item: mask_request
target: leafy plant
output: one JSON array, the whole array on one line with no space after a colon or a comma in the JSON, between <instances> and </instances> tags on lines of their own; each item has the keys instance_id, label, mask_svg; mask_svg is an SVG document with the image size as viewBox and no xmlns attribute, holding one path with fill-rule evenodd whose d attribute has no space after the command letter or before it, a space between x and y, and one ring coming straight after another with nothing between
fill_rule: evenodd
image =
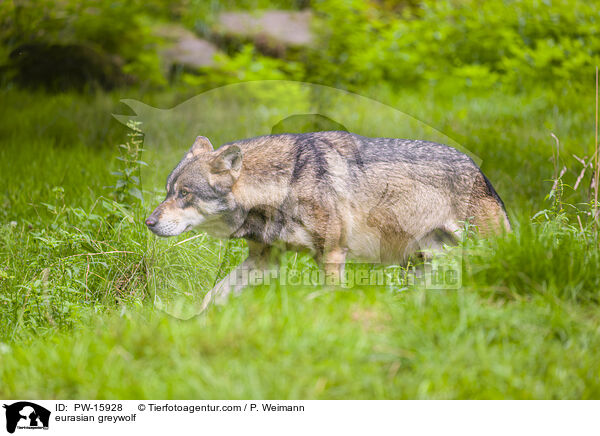
<instances>
[{"instance_id":1,"label":"leafy plant","mask_svg":"<svg viewBox=\"0 0 600 436\"><path fill-rule=\"evenodd\" d=\"M128 207L143 203L143 195L141 189L141 165L147 166L147 163L141 160L141 155L143 151L143 134L141 128L141 122L130 120L127 125L131 131L127 134L130 139L125 143L119 145L120 154L117 158L121 164L121 168L111 173L117 177L116 183L113 187L113 194L117 202Z\"/></svg>"}]
</instances>

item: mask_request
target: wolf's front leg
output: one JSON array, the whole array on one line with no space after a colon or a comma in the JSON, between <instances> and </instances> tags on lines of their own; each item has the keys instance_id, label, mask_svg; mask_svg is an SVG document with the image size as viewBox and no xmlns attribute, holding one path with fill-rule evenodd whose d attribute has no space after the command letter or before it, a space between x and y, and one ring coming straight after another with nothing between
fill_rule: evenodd
<instances>
[{"instance_id":1,"label":"wolf's front leg","mask_svg":"<svg viewBox=\"0 0 600 436\"><path fill-rule=\"evenodd\" d=\"M340 247L336 247L325 254L324 259L325 282L328 285L338 286L343 283L347 249Z\"/></svg>"},{"instance_id":2,"label":"wolf's front leg","mask_svg":"<svg viewBox=\"0 0 600 436\"><path fill-rule=\"evenodd\" d=\"M210 304L224 304L232 293L234 295L239 295L248 285L257 284L266 279L267 275L272 274L276 263L274 257L274 251L271 247L249 241L249 254L247 259L235 268L225 277L220 281L207 293L202 302L201 311L205 311Z\"/></svg>"},{"instance_id":3,"label":"wolf's front leg","mask_svg":"<svg viewBox=\"0 0 600 436\"><path fill-rule=\"evenodd\" d=\"M202 302L201 311L204 311L211 303L220 304L224 304L231 293L238 294L248 285L248 274L252 264L247 258L243 263L239 265L220 281L207 293Z\"/></svg>"}]
</instances>

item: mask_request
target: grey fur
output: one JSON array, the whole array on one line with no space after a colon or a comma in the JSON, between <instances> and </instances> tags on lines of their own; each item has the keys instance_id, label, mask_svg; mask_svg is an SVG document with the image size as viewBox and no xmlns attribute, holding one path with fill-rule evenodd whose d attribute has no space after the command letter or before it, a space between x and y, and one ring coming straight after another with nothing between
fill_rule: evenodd
<instances>
[{"instance_id":1,"label":"grey fur","mask_svg":"<svg viewBox=\"0 0 600 436\"><path fill-rule=\"evenodd\" d=\"M192 148L169 176L166 200L158 206L149 219L156 234L168 237L196 227L220 237L244 238L250 241L250 255L244 266L266 268L275 248L310 251L324 267L327 273L336 276L342 272L346 256L366 261L403 262L411 255L425 248L438 248L443 243L460 237L465 220L475 225L483 235L511 229L502 201L488 180L470 157L451 147L427 141L386 138L369 138L342 131L269 135L228 143L213 152L212 147ZM244 284L232 284L233 277L239 276L239 269L210 292L206 299L224 298L232 291L239 291ZM191 193L182 196L183 188Z\"/></svg>"}]
</instances>

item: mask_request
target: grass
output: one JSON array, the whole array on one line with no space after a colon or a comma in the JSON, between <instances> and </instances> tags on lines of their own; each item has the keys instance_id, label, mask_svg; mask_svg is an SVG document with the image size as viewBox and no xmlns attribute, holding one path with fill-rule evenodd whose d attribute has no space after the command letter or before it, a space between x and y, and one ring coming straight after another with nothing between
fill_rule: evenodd
<instances>
[{"instance_id":1,"label":"grass","mask_svg":"<svg viewBox=\"0 0 600 436\"><path fill-rule=\"evenodd\" d=\"M490 301L471 287L452 293L414 291L395 295L381 290L346 291L308 300L306 291L288 293L265 289L250 291L224 308L213 311L208 317L182 321L157 312L124 309L120 317L97 318L92 325L24 346L15 344L5 349L1 395L5 397L59 398L472 398L591 398L600 393L596 350L599 344L597 315L583 308L549 301L542 296L509 303Z\"/></svg>"},{"instance_id":2,"label":"grass","mask_svg":"<svg viewBox=\"0 0 600 436\"><path fill-rule=\"evenodd\" d=\"M0 200L0 398L600 398L599 258L597 241L583 214L582 229L572 215L556 209L544 198L551 188L553 132L561 139L562 161L569 168L562 182L573 185L581 167L570 155L589 156L593 141L593 96L561 95L534 89L523 95L505 95L499 90L472 90L440 85L416 91L365 90L368 94L413 115L455 139L482 159L482 167L506 203L516 231L504 238L466 242L462 289L455 291L424 290L417 285L398 290L383 285L314 294L315 288L268 286L251 289L226 305L185 321L168 315L181 310L187 317L214 281L242 259L246 248L240 241L225 243L203 236L181 244L190 234L167 240L156 239L145 230L142 219L162 196L165 178L187 145L143 152L151 167L143 171L144 203L127 208L113 199L114 171L120 169L116 145L125 141L127 130L109 115L127 111L118 102L123 93L84 95L48 95L12 90L1 91L4 104L0 109L0 172L4 188ZM186 92L132 96L151 104L167 108L186 99ZM575 193L565 185L562 201L585 210L586 186ZM314 268L310 260L290 254L285 260L292 269ZM215 126L218 136L242 135L232 123ZM548 218L530 219L541 209L549 209Z\"/></svg>"}]
</instances>

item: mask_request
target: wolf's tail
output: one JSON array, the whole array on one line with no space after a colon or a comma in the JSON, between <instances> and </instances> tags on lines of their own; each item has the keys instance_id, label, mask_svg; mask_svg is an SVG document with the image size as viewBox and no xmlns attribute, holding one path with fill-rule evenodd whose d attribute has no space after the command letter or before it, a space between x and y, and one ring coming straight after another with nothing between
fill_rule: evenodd
<instances>
[{"instance_id":1,"label":"wolf's tail","mask_svg":"<svg viewBox=\"0 0 600 436\"><path fill-rule=\"evenodd\" d=\"M484 185L478 189L480 195L476 195L474 220L480 231L484 235L511 231L511 224L504 203L496 191L487 177L482 173Z\"/></svg>"}]
</instances>

